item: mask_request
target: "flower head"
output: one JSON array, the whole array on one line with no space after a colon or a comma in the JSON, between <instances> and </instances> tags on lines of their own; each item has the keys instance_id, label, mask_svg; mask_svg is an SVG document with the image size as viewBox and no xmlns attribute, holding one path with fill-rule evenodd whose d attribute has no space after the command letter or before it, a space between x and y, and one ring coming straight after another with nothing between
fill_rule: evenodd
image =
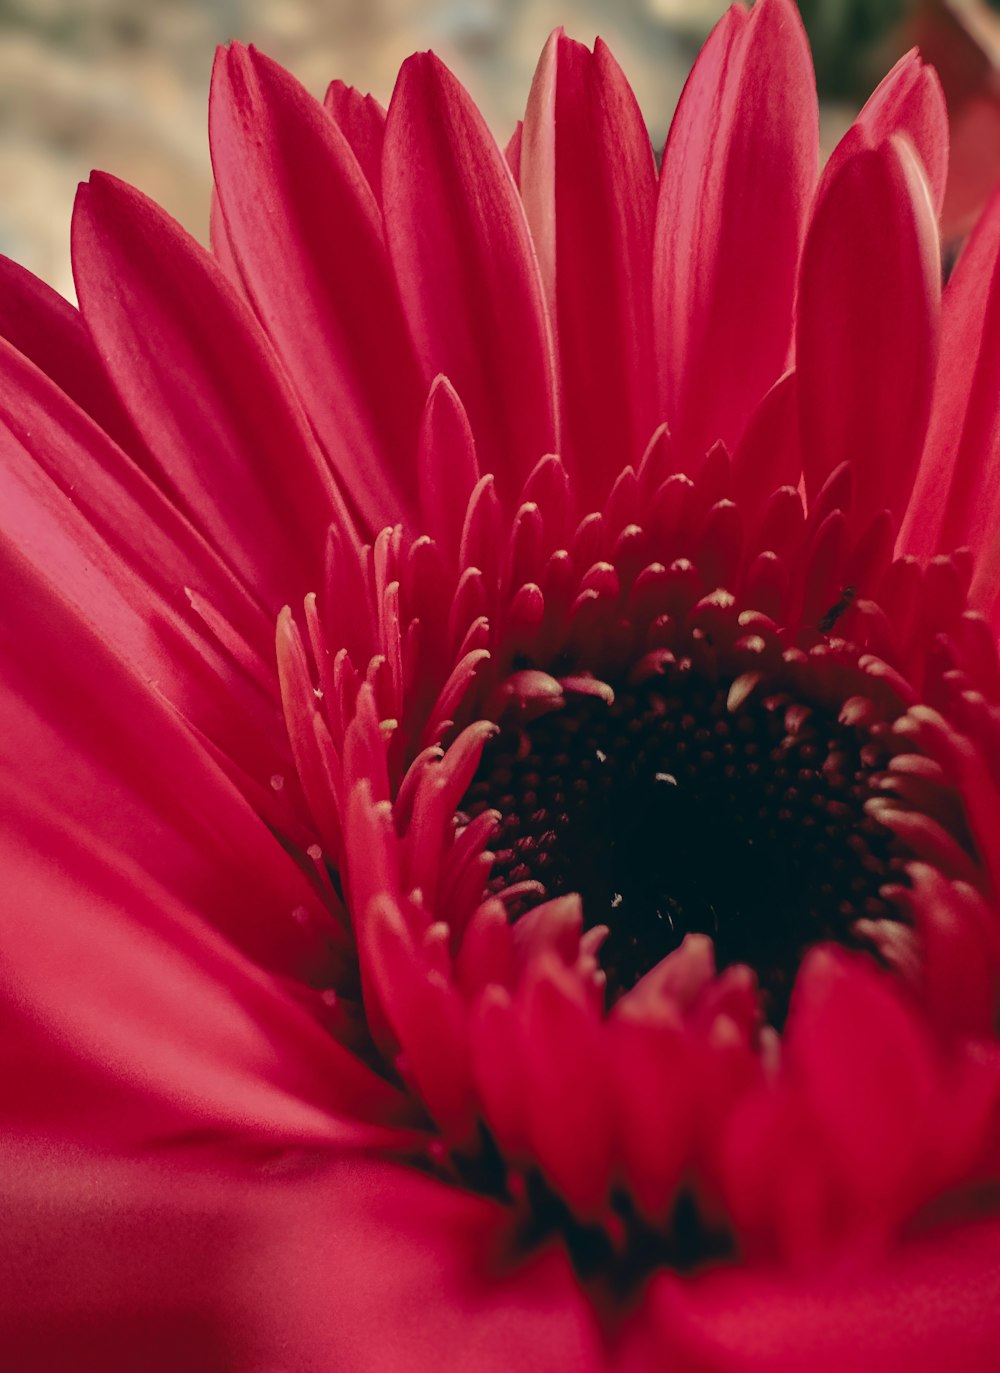
<instances>
[{"instance_id":1,"label":"flower head","mask_svg":"<svg viewBox=\"0 0 1000 1373\"><path fill-rule=\"evenodd\" d=\"M448 1274L437 1311L379 1333L358 1293L342 1325L272 1311L253 1264L223 1304L255 1359L269 1340L355 1367L422 1366L426 1337L465 1309L485 1366L507 1366L491 1320L552 1366L524 1295L541 1280L581 1367L733 1367L725 1310L822 1294L863 1315L842 1274L919 1286L936 1262L955 1265L951 1226L995 1186L1000 1061L995 1036L1000 959L995 320L1000 200L991 204L942 296L937 227L948 157L937 79L914 53L896 65L819 175L815 95L805 38L790 0L732 8L695 64L658 169L633 94L607 50L553 35L540 60L523 124L502 154L458 81L429 53L405 63L388 112L336 82L322 106L252 48L219 54L210 109L216 184L211 257L140 194L104 175L80 189L73 243L82 319L8 264L1 307L5 494L15 821L12 998L29 1067L100 1088L71 1126L80 1144L126 1149L208 1128L256 1238L279 1294L303 1244L317 1245L339 1286L344 1268L310 1227L323 1209L359 1241L350 1261L379 1276L388 1262L379 1187L399 1198L393 1220ZM768 1368L816 1362L793 1313L757 1342ZM990 1338L983 1288L962 1333L971 1369ZM13 1099L31 1139L51 1128L23 1076ZM946 1298L923 1348L930 1369L957 1317ZM965 1238L993 1245L995 1218Z\"/></svg>"}]
</instances>

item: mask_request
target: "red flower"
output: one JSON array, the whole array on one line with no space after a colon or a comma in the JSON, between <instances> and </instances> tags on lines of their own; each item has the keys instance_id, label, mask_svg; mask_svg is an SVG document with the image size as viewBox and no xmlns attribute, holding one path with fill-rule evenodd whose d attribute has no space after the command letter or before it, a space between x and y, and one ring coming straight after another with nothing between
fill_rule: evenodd
<instances>
[{"instance_id":1,"label":"red flower","mask_svg":"<svg viewBox=\"0 0 1000 1373\"><path fill-rule=\"evenodd\" d=\"M926 58L939 74L947 103L951 133L948 182L940 218L943 240L958 245L976 221L1000 180L1000 20L989 0L920 0L907 27Z\"/></svg>"},{"instance_id":2,"label":"red flower","mask_svg":"<svg viewBox=\"0 0 1000 1373\"><path fill-rule=\"evenodd\" d=\"M937 79L912 53L888 75L817 181L816 103L807 49L791 0L762 0L723 19L693 69L658 174L632 93L607 51L552 37L506 159L456 80L429 54L405 64L388 111L336 84L321 108L268 59L237 47L219 57L213 93L214 260L139 193L103 175L82 188L72 232L80 315L10 263L0 292L6 800L2 844L7 1246L0 1313L15 1367L38 1368L590 1369L992 1368L998 1331L998 736L998 199L987 210L941 299L937 229L948 147Z\"/></svg>"}]
</instances>

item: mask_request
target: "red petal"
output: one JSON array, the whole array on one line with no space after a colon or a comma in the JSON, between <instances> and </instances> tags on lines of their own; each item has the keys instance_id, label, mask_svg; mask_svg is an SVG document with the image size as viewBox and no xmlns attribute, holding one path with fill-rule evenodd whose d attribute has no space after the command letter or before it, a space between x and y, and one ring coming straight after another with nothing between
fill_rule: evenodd
<instances>
[{"instance_id":1,"label":"red petal","mask_svg":"<svg viewBox=\"0 0 1000 1373\"><path fill-rule=\"evenodd\" d=\"M525 1373L607 1373L610 1365L590 1300L580 1289L561 1250L551 1245L521 1257L514 1249L510 1210L401 1166L346 1156L285 1158L270 1166L219 1152L189 1150L140 1164L53 1152L39 1144L8 1161L4 1191L5 1245L0 1264L0 1329L5 1355L18 1373L114 1373L240 1370L341 1370L359 1373L507 1373L513 1365Z\"/></svg>"},{"instance_id":2,"label":"red petal","mask_svg":"<svg viewBox=\"0 0 1000 1373\"><path fill-rule=\"evenodd\" d=\"M1000 108L997 79L1000 33L1000 23L991 0L926 0L915 8L906 27L927 62L933 66L943 86L950 122L950 147L948 183L941 217L943 238L957 247L969 233L1000 182Z\"/></svg>"},{"instance_id":3,"label":"red petal","mask_svg":"<svg viewBox=\"0 0 1000 1373\"><path fill-rule=\"evenodd\" d=\"M864 1206L867 1222L877 1228L884 1207L891 1220L913 1192L921 1203L919 1164L930 1166L923 1156L914 1161L931 1125L927 1119L932 1107L939 1108L945 1093L938 1091L938 1065L923 1027L901 1001L888 975L860 960L823 949L811 951L796 984L786 1035L788 1060L798 1068L800 1100L809 1102L849 1188L844 1208ZM852 1218L846 1213L841 1220L848 1227Z\"/></svg>"},{"instance_id":4,"label":"red petal","mask_svg":"<svg viewBox=\"0 0 1000 1373\"><path fill-rule=\"evenodd\" d=\"M940 275L937 237L926 185L907 143L895 138L875 149L865 149L846 159L831 180L814 213L803 255L797 323L797 375L804 464L808 494L814 498L832 470L849 461L855 478L855 517L859 524L888 507L899 520L905 510L925 432L936 363Z\"/></svg>"},{"instance_id":5,"label":"red petal","mask_svg":"<svg viewBox=\"0 0 1000 1373\"><path fill-rule=\"evenodd\" d=\"M519 120L516 125L513 133L504 150L504 156L510 168L515 184L520 185L520 168L523 134L523 121Z\"/></svg>"},{"instance_id":6,"label":"red petal","mask_svg":"<svg viewBox=\"0 0 1000 1373\"><path fill-rule=\"evenodd\" d=\"M0 383L7 397L6 414L0 422L0 496L11 545L57 587L60 601L73 606L117 656L150 681L199 731L208 736L232 769L252 774L265 789L271 776L291 771L287 740L277 719L271 626L221 562L162 494L55 385L6 344L0 344ZM272 812L283 815L294 802L293 787L279 804L272 792ZM206 617L194 612L202 597L190 588L200 588L210 604ZM217 638L216 625L225 625L225 635Z\"/></svg>"},{"instance_id":7,"label":"red petal","mask_svg":"<svg viewBox=\"0 0 1000 1373\"><path fill-rule=\"evenodd\" d=\"M971 546L978 558L973 591L974 604L992 618L997 610L997 577L1000 555L996 534L1000 517L1000 262L1000 196L996 194L960 258L943 298L941 352L930 424L913 495L901 535L903 548L924 557L965 545Z\"/></svg>"},{"instance_id":8,"label":"red petal","mask_svg":"<svg viewBox=\"0 0 1000 1373\"><path fill-rule=\"evenodd\" d=\"M654 248L654 307L666 419L681 450L682 471L700 463L709 447L720 438L732 449L756 404L788 365L796 269L808 204L814 188L818 161L817 104L808 47L797 10L790 0L758 0L750 16L735 5L717 26L698 59L683 92L664 153Z\"/></svg>"},{"instance_id":9,"label":"red petal","mask_svg":"<svg viewBox=\"0 0 1000 1373\"><path fill-rule=\"evenodd\" d=\"M341 1369L357 1373L498 1373L549 1373L556 1368L578 1373L607 1373L609 1362L589 1299L578 1287L562 1249L547 1246L519 1257L513 1249L512 1214L508 1209L395 1164L333 1158L321 1171L305 1172L257 1186L250 1205L257 1227L245 1249L237 1287L248 1309L242 1368Z\"/></svg>"},{"instance_id":10,"label":"red petal","mask_svg":"<svg viewBox=\"0 0 1000 1373\"><path fill-rule=\"evenodd\" d=\"M656 1280L648 1307L662 1334L658 1352L664 1367L721 1373L811 1373L885 1373L885 1369L905 1369L909 1373L940 1373L943 1368L969 1373L994 1373L1000 1333L1000 1220L986 1219L924 1236L894 1250L885 1260L811 1278L769 1270L721 1269L687 1280L666 1275Z\"/></svg>"},{"instance_id":11,"label":"red petal","mask_svg":"<svg viewBox=\"0 0 1000 1373\"><path fill-rule=\"evenodd\" d=\"M863 147L875 148L895 134L903 134L910 140L920 159L930 189L936 215L940 215L947 183L949 142L947 109L940 81L934 69L924 64L917 50L913 49L900 59L872 94L849 131L834 150L824 170L822 184L827 185L844 160Z\"/></svg>"},{"instance_id":12,"label":"red petal","mask_svg":"<svg viewBox=\"0 0 1000 1373\"><path fill-rule=\"evenodd\" d=\"M247 956L287 976L334 974L335 962L322 952L336 931L307 879L190 737L172 710L69 609L63 597L58 556L39 575L4 544L0 545L0 570L7 593L2 706L0 864L0 978L5 983L4 1090L0 1111L9 1119L71 1129L75 1135L118 1141L200 1125L295 1140L343 1134L331 1111L381 1112L387 1086L348 1055Z\"/></svg>"},{"instance_id":13,"label":"red petal","mask_svg":"<svg viewBox=\"0 0 1000 1373\"><path fill-rule=\"evenodd\" d=\"M547 45L536 73L523 130L520 158L521 191L558 337L564 422L563 453L588 511L603 499L622 465L639 460L657 420L652 343L652 303L646 284L650 279L656 175L648 133L630 86L605 45L598 39L594 52L556 32Z\"/></svg>"},{"instance_id":14,"label":"red petal","mask_svg":"<svg viewBox=\"0 0 1000 1373\"><path fill-rule=\"evenodd\" d=\"M25 1373L142 1373L215 1373L230 1365L225 1315L233 1258L245 1231L237 1217L238 1187L215 1157L184 1152L142 1162L89 1155L41 1140L13 1142L7 1138L0 1175L0 1202L4 1217L4 1243L0 1259L0 1335L6 1367Z\"/></svg>"},{"instance_id":15,"label":"red petal","mask_svg":"<svg viewBox=\"0 0 1000 1373\"><path fill-rule=\"evenodd\" d=\"M412 453L423 397L384 246L378 206L357 158L339 125L286 71L256 51L237 45L218 54L210 104L210 135L217 186L233 249L258 314L286 364L325 451L372 531L415 513Z\"/></svg>"},{"instance_id":16,"label":"red petal","mask_svg":"<svg viewBox=\"0 0 1000 1373\"><path fill-rule=\"evenodd\" d=\"M557 448L552 352L537 265L522 209L508 166L467 93L433 54L418 54L407 60L400 72L387 120L383 183L386 233L404 307L428 385L437 374L444 373L454 385L468 413L479 450L481 470L494 473L508 498L515 494L540 457Z\"/></svg>"},{"instance_id":17,"label":"red petal","mask_svg":"<svg viewBox=\"0 0 1000 1373\"><path fill-rule=\"evenodd\" d=\"M108 381L79 312L45 283L8 258L0 257L0 334L51 379L122 446L131 451L139 447L139 440Z\"/></svg>"},{"instance_id":18,"label":"red petal","mask_svg":"<svg viewBox=\"0 0 1000 1373\"><path fill-rule=\"evenodd\" d=\"M338 509L338 498L297 407L281 379L262 334L217 265L172 219L138 192L109 176L97 175L80 189L73 221L74 270L83 313L103 361L131 417L154 457L161 482L194 524L231 563L270 611L311 588L316 579L326 528Z\"/></svg>"},{"instance_id":19,"label":"red petal","mask_svg":"<svg viewBox=\"0 0 1000 1373\"><path fill-rule=\"evenodd\" d=\"M422 526L452 554L457 553L471 494L479 478L475 441L461 400L445 377L437 377L432 385L424 411L418 449Z\"/></svg>"},{"instance_id":20,"label":"red petal","mask_svg":"<svg viewBox=\"0 0 1000 1373\"><path fill-rule=\"evenodd\" d=\"M386 113L380 103L371 95L366 95L339 80L330 83L323 103L347 141L368 181L376 200L381 200L381 169Z\"/></svg>"},{"instance_id":21,"label":"red petal","mask_svg":"<svg viewBox=\"0 0 1000 1373\"><path fill-rule=\"evenodd\" d=\"M802 461L799 432L795 373L790 371L777 381L751 415L741 440L733 456L732 475L732 494L748 526L762 513L770 497L780 486L797 486L801 475Z\"/></svg>"},{"instance_id":22,"label":"red petal","mask_svg":"<svg viewBox=\"0 0 1000 1373\"><path fill-rule=\"evenodd\" d=\"M235 257L229 232L222 209L217 190L213 187L211 195L209 234L211 249L230 282L237 287L241 294L247 294L241 271Z\"/></svg>"}]
</instances>

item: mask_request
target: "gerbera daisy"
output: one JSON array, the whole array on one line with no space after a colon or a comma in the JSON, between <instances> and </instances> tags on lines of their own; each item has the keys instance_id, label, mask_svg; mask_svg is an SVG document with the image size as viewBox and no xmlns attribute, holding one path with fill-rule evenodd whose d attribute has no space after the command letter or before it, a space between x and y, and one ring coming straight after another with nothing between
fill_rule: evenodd
<instances>
[{"instance_id":1,"label":"gerbera daisy","mask_svg":"<svg viewBox=\"0 0 1000 1373\"><path fill-rule=\"evenodd\" d=\"M997 1332L998 914L997 270L1000 200L991 203L942 295L937 223L947 171L947 134L937 78L913 53L891 71L819 176L815 93L808 50L791 0L761 0L724 17L692 70L658 170L633 94L609 53L554 34L541 58L523 124L502 153L458 81L429 53L404 64L388 111L336 82L322 105L252 48L220 53L212 92L213 254L136 191L102 174L80 189L72 236L80 314L9 263L0 293L5 684L3 878L10 1234L2 1313L20 1368L202 1364L208 1368L786 1368L991 1368Z\"/></svg>"}]
</instances>

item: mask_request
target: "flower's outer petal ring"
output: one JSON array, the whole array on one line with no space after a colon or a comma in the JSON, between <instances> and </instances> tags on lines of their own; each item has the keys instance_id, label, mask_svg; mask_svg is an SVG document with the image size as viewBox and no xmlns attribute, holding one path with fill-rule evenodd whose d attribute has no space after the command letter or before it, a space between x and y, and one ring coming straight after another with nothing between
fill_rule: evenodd
<instances>
[{"instance_id":1,"label":"flower's outer petal ring","mask_svg":"<svg viewBox=\"0 0 1000 1373\"><path fill-rule=\"evenodd\" d=\"M160 483L195 526L223 554L269 612L275 615L284 601L310 590L331 518L347 519L331 476L263 334L215 260L154 203L116 178L96 173L79 191L73 221L73 260L81 308L104 365L133 422L155 456Z\"/></svg>"},{"instance_id":2,"label":"flower's outer petal ring","mask_svg":"<svg viewBox=\"0 0 1000 1373\"><path fill-rule=\"evenodd\" d=\"M937 1373L950 1368L966 1373L994 1373L1000 1338L1000 1219L994 1218L955 1226L915 1238L889 1253L884 1261L825 1276L789 1273L766 1269L721 1269L689 1280L666 1274L654 1280L648 1297L650 1318L658 1325L662 1366L706 1373L810 1373L883 1373L887 1369L906 1369L908 1373Z\"/></svg>"},{"instance_id":3,"label":"flower's outer petal ring","mask_svg":"<svg viewBox=\"0 0 1000 1373\"><path fill-rule=\"evenodd\" d=\"M1 1113L7 1128L48 1128L76 1139L132 1140L200 1128L251 1139L369 1139L356 1117L382 1124L397 1119L398 1095L340 1046L281 986L275 974L303 977L320 964L325 913L309 882L201 749L152 684L139 678L61 595L56 564L54 586L5 541L0 540L0 577L6 593L0 624L3 639L0 756L0 970L4 1014Z\"/></svg>"},{"instance_id":4,"label":"flower's outer petal ring","mask_svg":"<svg viewBox=\"0 0 1000 1373\"><path fill-rule=\"evenodd\" d=\"M142 444L109 383L79 312L55 291L31 273L8 258L0 257L0 335L37 366L85 411L121 446L141 460L144 455Z\"/></svg>"},{"instance_id":5,"label":"flower's outer petal ring","mask_svg":"<svg viewBox=\"0 0 1000 1373\"><path fill-rule=\"evenodd\" d=\"M803 250L796 329L796 366L806 492L813 500L830 474L844 462L850 463L854 478L856 520L866 522L888 508L898 521L906 510L926 429L937 357L940 304L940 264L936 228L925 180L909 143L896 135L876 149L862 149L844 161L819 198Z\"/></svg>"},{"instance_id":6,"label":"flower's outer petal ring","mask_svg":"<svg viewBox=\"0 0 1000 1373\"><path fill-rule=\"evenodd\" d=\"M735 4L717 26L695 64L681 97L664 153L655 231L653 284L657 353L666 419L679 446L683 470L690 470L719 438L732 450L757 402L788 367L795 279L806 214L815 184L818 162L818 111L808 46L797 10L790 0L758 0L750 16Z\"/></svg>"},{"instance_id":7,"label":"flower's outer petal ring","mask_svg":"<svg viewBox=\"0 0 1000 1373\"><path fill-rule=\"evenodd\" d=\"M593 52L559 32L548 41L536 73L524 123L520 159L521 194L539 258L560 358L564 442L562 454L587 511L597 508L623 465L637 463L659 419L652 348L652 298L635 284L649 281L656 196L656 172L649 137L632 90L607 47L598 38Z\"/></svg>"},{"instance_id":8,"label":"flower's outer petal ring","mask_svg":"<svg viewBox=\"0 0 1000 1373\"><path fill-rule=\"evenodd\" d=\"M978 560L972 591L972 603L997 625L1000 544L1000 351L995 342L1000 324L1000 191L993 198L963 252L943 295L941 354L928 433L915 486L900 540L903 550L925 558L968 545Z\"/></svg>"},{"instance_id":9,"label":"flower's outer petal ring","mask_svg":"<svg viewBox=\"0 0 1000 1373\"><path fill-rule=\"evenodd\" d=\"M56 384L7 343L0 341L0 386L6 399L0 422L0 495L9 539L31 563L59 576L61 593L119 655L156 685L181 713L207 735L228 759L263 781L291 769L286 738L278 731L272 663L273 627L225 563L160 490ZM192 605L204 599L229 631L226 648Z\"/></svg>"},{"instance_id":10,"label":"flower's outer petal ring","mask_svg":"<svg viewBox=\"0 0 1000 1373\"><path fill-rule=\"evenodd\" d=\"M602 1343L590 1298L580 1289L563 1250L546 1246L523 1256L506 1253L512 1235L510 1210L495 1202L472 1195L396 1164L332 1155L325 1164L310 1163L273 1181L251 1201L258 1229L245 1249L241 1283L247 1303L250 1346L242 1352L239 1368L368 1373L521 1373L607 1373L615 1366Z\"/></svg>"},{"instance_id":11,"label":"flower's outer petal ring","mask_svg":"<svg viewBox=\"0 0 1000 1373\"><path fill-rule=\"evenodd\" d=\"M903 134L910 140L921 162L930 190L935 212L939 217L944 199L948 170L948 119L944 96L937 73L923 62L915 48L902 57L882 81L866 103L848 132L833 151L823 171L822 186L826 186L843 161L862 146L876 147L894 134Z\"/></svg>"},{"instance_id":12,"label":"flower's outer petal ring","mask_svg":"<svg viewBox=\"0 0 1000 1373\"><path fill-rule=\"evenodd\" d=\"M379 208L363 170L336 120L288 74L258 51L237 44L217 54L210 105L210 139L219 200L233 253L256 311L286 366L321 444L368 530L414 517L415 478L407 463L424 397L384 244ZM391 403L386 403L386 383L391 377Z\"/></svg>"},{"instance_id":13,"label":"flower's outer petal ring","mask_svg":"<svg viewBox=\"0 0 1000 1373\"><path fill-rule=\"evenodd\" d=\"M387 239L406 316L428 386L439 373L447 376L461 397L476 435L481 471L495 474L503 497L512 498L543 454L558 450L554 360L538 265L519 198L507 163L466 91L436 57L428 53L411 56L401 69L388 113L383 163L383 204Z\"/></svg>"},{"instance_id":14,"label":"flower's outer petal ring","mask_svg":"<svg viewBox=\"0 0 1000 1373\"><path fill-rule=\"evenodd\" d=\"M0 1172L0 1206L4 1219L4 1241L0 1254L0 1338L4 1367L22 1373L173 1373L215 1373L230 1368L223 1311L229 1271L242 1238L233 1193L236 1184L215 1158L185 1149L139 1160L90 1154L64 1141L56 1147L49 1139L5 1136Z\"/></svg>"},{"instance_id":15,"label":"flower's outer petal ring","mask_svg":"<svg viewBox=\"0 0 1000 1373\"><path fill-rule=\"evenodd\" d=\"M372 94L365 94L339 80L334 80L328 88L324 100L324 106L348 142L371 187L377 201L381 202L381 167L385 128L386 112Z\"/></svg>"}]
</instances>

